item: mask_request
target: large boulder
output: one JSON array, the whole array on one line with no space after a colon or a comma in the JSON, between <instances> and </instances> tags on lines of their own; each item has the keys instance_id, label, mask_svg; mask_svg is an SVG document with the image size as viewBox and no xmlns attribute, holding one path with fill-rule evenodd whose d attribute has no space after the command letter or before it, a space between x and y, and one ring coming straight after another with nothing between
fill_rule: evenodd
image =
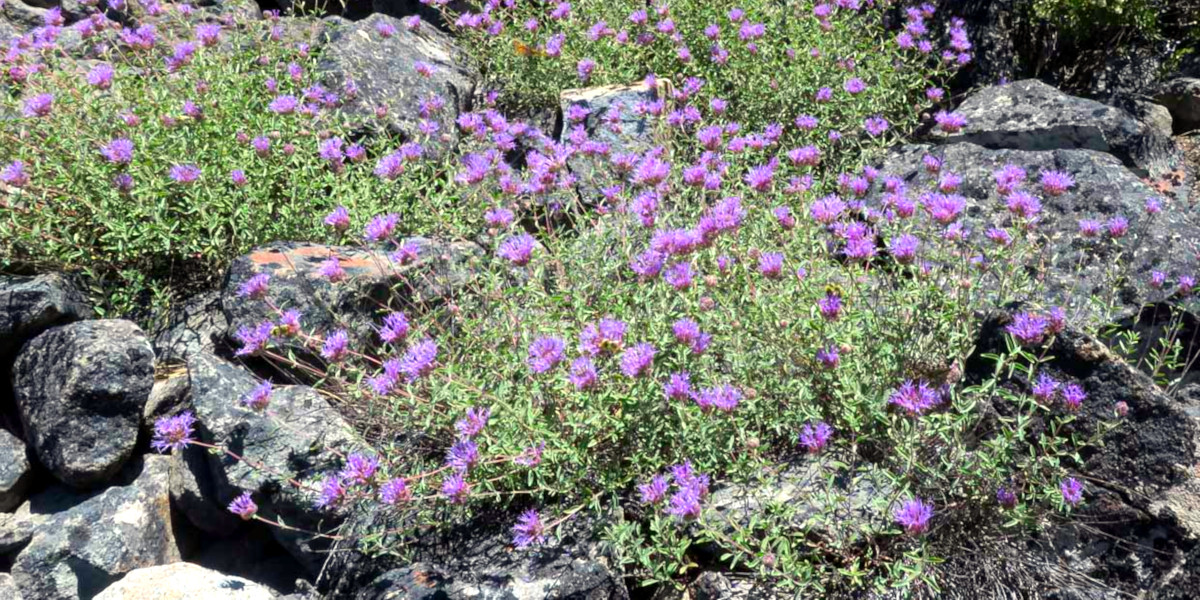
<instances>
[{"instance_id":1,"label":"large boulder","mask_svg":"<svg viewBox=\"0 0 1200 600\"><path fill-rule=\"evenodd\" d=\"M1182 133L1200 128L1200 77L1180 77L1168 81L1159 88L1156 99L1169 110L1174 122L1175 131Z\"/></svg>"},{"instance_id":2,"label":"large boulder","mask_svg":"<svg viewBox=\"0 0 1200 600\"><path fill-rule=\"evenodd\" d=\"M957 192L966 198L967 206L961 218L973 234L968 243L991 257L996 246L982 235L988 228L1007 226L1010 216L994 182L993 172L1010 163L1024 168L1035 182L1040 170L1057 170L1071 174L1076 185L1058 197L1043 196L1040 221L1033 233L1046 249L1038 258L1039 262L1026 264L1029 275L1043 281L1037 292L1041 301L1071 308L1069 313L1107 319L1113 315L1097 315L1087 301L1093 294L1116 298L1123 308L1137 308L1145 300L1165 293L1150 286L1149 275L1152 270L1164 271L1170 279L1197 272L1196 259L1187 242L1200 237L1200 226L1180 201L1164 200L1164 210L1156 216L1145 212L1145 200L1159 195L1111 155L1091 150L1033 151L985 148L968 142L945 145L907 145L891 150L880 168L884 172L902 177L911 190L932 189L938 177L927 172L921 160L927 153L943 160L942 170L963 177ZM1078 234L1079 219L1105 220L1118 214L1129 221L1129 233L1120 239L1085 239ZM883 193L868 197L868 203L879 207ZM1036 193L1035 185L1026 185Z\"/></svg>"},{"instance_id":3,"label":"large boulder","mask_svg":"<svg viewBox=\"0 0 1200 600\"><path fill-rule=\"evenodd\" d=\"M353 98L346 98L341 110L362 122L367 129L377 129L381 124L390 131L414 140L420 137L418 130L420 103L436 96L445 102L445 107L431 118L440 124L439 136L429 150L434 151L450 146L458 138L455 122L460 112L469 111L479 74L468 62L467 56L448 35L423 21L417 31L411 31L398 19L384 14L375 14L363 20L352 22L335 19L327 30L326 45L318 69L325 84L332 89L343 89L346 81L354 81L359 91ZM415 67L419 62L433 67L433 73L427 77L418 73ZM396 32L384 38L375 28L384 24L391 25ZM388 113L382 120L377 117L376 112L383 105Z\"/></svg>"},{"instance_id":4,"label":"large boulder","mask_svg":"<svg viewBox=\"0 0 1200 600\"><path fill-rule=\"evenodd\" d=\"M181 560L172 524L168 490L168 458L148 455L141 464L130 464L127 484L109 488L101 493L82 494L63 488L52 488L33 497L30 504L34 513L31 540L13 562L12 573L21 592L27 600L73 600L91 598L125 574L139 568L171 563Z\"/></svg>"},{"instance_id":5,"label":"large boulder","mask_svg":"<svg viewBox=\"0 0 1200 600\"><path fill-rule=\"evenodd\" d=\"M63 275L52 273L31 277L12 277L0 276L0 361L13 356L24 342L35 337L51 327L83 319L91 312L78 290Z\"/></svg>"},{"instance_id":6,"label":"large boulder","mask_svg":"<svg viewBox=\"0 0 1200 600\"><path fill-rule=\"evenodd\" d=\"M473 267L483 252L478 245L468 242L445 242L422 238L413 238L400 243L416 242L419 246L418 259L405 264L392 260L390 250L291 242L278 242L259 248L234 260L229 269L222 296L222 306L229 323L228 335L231 344L237 347L236 334L243 327L252 327L265 320L279 320L271 306L284 310L296 309L302 313L301 326L304 331L322 333L346 328L354 345L379 342L374 332L380 312L387 309L406 310L443 301L468 284L474 275ZM262 301L238 296L241 285L257 274L269 274L268 292ZM320 273L321 265L334 256L347 275L343 281L332 283ZM314 352L297 341L279 341L302 354Z\"/></svg>"},{"instance_id":7,"label":"large boulder","mask_svg":"<svg viewBox=\"0 0 1200 600\"><path fill-rule=\"evenodd\" d=\"M639 104L653 102L657 96L657 91L642 83L631 85L619 85L565 90L560 93L560 107L563 115L562 142L569 142L577 129L581 128L587 135L587 139L607 145L609 154L642 153L654 146L653 121L636 110ZM611 184L611 164L604 158L576 152L568 161L568 167L579 180L576 186L584 203L595 204L601 200L600 189ZM572 107L580 107L588 112L583 119L574 121L569 119Z\"/></svg>"},{"instance_id":8,"label":"large boulder","mask_svg":"<svg viewBox=\"0 0 1200 600\"><path fill-rule=\"evenodd\" d=\"M153 386L154 354L144 333L132 322L121 320L98 320L69 324L46 332L26 344L13 366L13 391L26 435L39 461L60 480L70 485L84 487L103 482L119 470L135 448L144 406Z\"/></svg>"},{"instance_id":9,"label":"large boulder","mask_svg":"<svg viewBox=\"0 0 1200 600\"><path fill-rule=\"evenodd\" d=\"M266 587L245 579L211 570L191 563L179 562L172 564L141 568L131 572L96 596L94 600L185 600L202 598L206 600L272 600L278 595Z\"/></svg>"},{"instance_id":10,"label":"large boulder","mask_svg":"<svg viewBox=\"0 0 1200 600\"><path fill-rule=\"evenodd\" d=\"M1092 100L1070 96L1039 80L1024 80L986 88L969 96L955 111L967 118L967 126L955 133L934 132L934 136L947 142L970 142L987 148L1030 150L1086 149L1110 153L1140 176L1161 178L1182 169L1182 155L1172 141L1123 110Z\"/></svg>"},{"instance_id":11,"label":"large boulder","mask_svg":"<svg viewBox=\"0 0 1200 600\"><path fill-rule=\"evenodd\" d=\"M223 347L225 333L228 328L228 322L221 308L219 292L211 291L189 298L171 310L165 323L153 333L153 347L160 363L183 363L189 356L202 352L212 353Z\"/></svg>"},{"instance_id":12,"label":"large boulder","mask_svg":"<svg viewBox=\"0 0 1200 600\"><path fill-rule=\"evenodd\" d=\"M213 356L202 354L189 358L188 367L191 386L191 404L197 419L197 436L202 442L221 446L238 455L240 460L226 454L211 454L205 449L193 446L184 450L175 467L187 472L177 472L172 490L180 510L194 523L206 529L228 529L218 524L205 523L243 492L251 492L263 516L309 530L325 529L337 522L339 514L314 507L320 480L340 468L343 456L364 446L349 426L317 391L303 386L278 387L271 396L269 409L264 415L240 405L240 400L260 383L252 374ZM325 560L323 540L282 528L271 528L278 542L314 575ZM183 486L180 480L193 482ZM299 489L290 482L302 484Z\"/></svg>"},{"instance_id":13,"label":"large boulder","mask_svg":"<svg viewBox=\"0 0 1200 600\"><path fill-rule=\"evenodd\" d=\"M0 512L8 511L18 506L24 499L24 494L27 489L32 478L31 464L28 459L26 446L21 440L6 430L0 429Z\"/></svg>"}]
</instances>

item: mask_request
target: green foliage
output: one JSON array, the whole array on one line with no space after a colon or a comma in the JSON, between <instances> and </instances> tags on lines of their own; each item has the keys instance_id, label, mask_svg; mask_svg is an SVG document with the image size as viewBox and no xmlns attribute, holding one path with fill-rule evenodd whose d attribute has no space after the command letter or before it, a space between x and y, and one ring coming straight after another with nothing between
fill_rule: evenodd
<instances>
[{"instance_id":1,"label":"green foliage","mask_svg":"<svg viewBox=\"0 0 1200 600\"><path fill-rule=\"evenodd\" d=\"M1149 35L1158 35L1160 28L1159 18L1169 3L1161 0L1034 0L1033 11L1035 16L1074 36L1086 37L1099 28L1106 27L1128 28Z\"/></svg>"}]
</instances>

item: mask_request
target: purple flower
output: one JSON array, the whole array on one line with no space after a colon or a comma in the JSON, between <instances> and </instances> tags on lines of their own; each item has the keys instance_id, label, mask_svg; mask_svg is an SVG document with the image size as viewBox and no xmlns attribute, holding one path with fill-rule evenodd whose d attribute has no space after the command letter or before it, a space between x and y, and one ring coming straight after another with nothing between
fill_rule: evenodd
<instances>
[{"instance_id":1,"label":"purple flower","mask_svg":"<svg viewBox=\"0 0 1200 600\"><path fill-rule=\"evenodd\" d=\"M864 122L864 128L867 133L873 137L877 137L883 134L889 128L889 124L887 120L878 116L867 118Z\"/></svg>"},{"instance_id":2,"label":"purple flower","mask_svg":"<svg viewBox=\"0 0 1200 600\"><path fill-rule=\"evenodd\" d=\"M621 356L620 361L620 366L622 373L631 378L636 378L645 375L649 370L657 351L652 344L643 342L626 349Z\"/></svg>"},{"instance_id":3,"label":"purple flower","mask_svg":"<svg viewBox=\"0 0 1200 600\"><path fill-rule=\"evenodd\" d=\"M1015 492L1007 487L1001 486L996 490L996 498L999 505L1005 508L1012 508L1016 506L1018 500Z\"/></svg>"},{"instance_id":4,"label":"purple flower","mask_svg":"<svg viewBox=\"0 0 1200 600\"><path fill-rule=\"evenodd\" d=\"M379 462L377 458L356 453L351 453L346 460L346 464L340 474L343 481L348 484L362 486L369 485L373 480L379 466Z\"/></svg>"},{"instance_id":5,"label":"purple flower","mask_svg":"<svg viewBox=\"0 0 1200 600\"><path fill-rule=\"evenodd\" d=\"M863 92L867 89L867 86L860 78L854 77L845 81L843 87L846 92L853 95Z\"/></svg>"},{"instance_id":6,"label":"purple flower","mask_svg":"<svg viewBox=\"0 0 1200 600\"><path fill-rule=\"evenodd\" d=\"M230 172L230 180L235 186L240 188L247 184L248 180L244 170L240 169L235 169Z\"/></svg>"},{"instance_id":7,"label":"purple flower","mask_svg":"<svg viewBox=\"0 0 1200 600\"><path fill-rule=\"evenodd\" d=\"M273 389L272 384L270 380L265 380L241 398L241 403L248 408L260 412L264 410L268 407Z\"/></svg>"},{"instance_id":8,"label":"purple flower","mask_svg":"<svg viewBox=\"0 0 1200 600\"><path fill-rule=\"evenodd\" d=\"M785 206L775 207L772 212L780 226L785 230L790 230L794 228L796 223L795 219L792 215L789 207Z\"/></svg>"},{"instance_id":9,"label":"purple flower","mask_svg":"<svg viewBox=\"0 0 1200 600\"><path fill-rule=\"evenodd\" d=\"M1027 176L1027 172L1022 168L1016 165L1010 164L1006 164L1001 168L993 172L993 177L996 183L998 191L1002 195L1007 195L1013 191L1024 182Z\"/></svg>"},{"instance_id":10,"label":"purple flower","mask_svg":"<svg viewBox=\"0 0 1200 600\"><path fill-rule=\"evenodd\" d=\"M819 349L816 354L816 359L825 369L834 369L840 364L840 358L837 346L831 345L824 349Z\"/></svg>"},{"instance_id":11,"label":"purple flower","mask_svg":"<svg viewBox=\"0 0 1200 600\"><path fill-rule=\"evenodd\" d=\"M828 292L825 296L818 300L818 309L823 318L829 321L835 321L839 318L842 308L842 301L840 296L832 292Z\"/></svg>"},{"instance_id":12,"label":"purple flower","mask_svg":"<svg viewBox=\"0 0 1200 600\"><path fill-rule=\"evenodd\" d=\"M669 485L669 480L662 474L653 476L649 482L639 485L638 490L641 503L650 505L659 503L665 498Z\"/></svg>"},{"instance_id":13,"label":"purple flower","mask_svg":"<svg viewBox=\"0 0 1200 600\"><path fill-rule=\"evenodd\" d=\"M446 455L446 464L452 468L461 472L465 472L478 463L478 447L476 443L470 440L460 440L451 446Z\"/></svg>"},{"instance_id":14,"label":"purple flower","mask_svg":"<svg viewBox=\"0 0 1200 600\"><path fill-rule=\"evenodd\" d=\"M676 516L689 520L698 518L701 512L701 496L699 490L690 487L679 490L672 496L666 509L667 513Z\"/></svg>"},{"instance_id":15,"label":"purple flower","mask_svg":"<svg viewBox=\"0 0 1200 600\"><path fill-rule=\"evenodd\" d=\"M1026 219L1031 219L1037 216L1040 212L1042 208L1040 201L1035 197L1027 192L1020 190L1014 190L1008 197L1006 204L1007 209L1013 214Z\"/></svg>"},{"instance_id":16,"label":"purple flower","mask_svg":"<svg viewBox=\"0 0 1200 600\"><path fill-rule=\"evenodd\" d=\"M1128 220L1124 217L1120 215L1112 216L1107 222L1106 224L1110 237L1117 238L1123 237L1128 232L1129 226Z\"/></svg>"},{"instance_id":17,"label":"purple flower","mask_svg":"<svg viewBox=\"0 0 1200 600\"><path fill-rule=\"evenodd\" d=\"M1021 313L1014 316L1013 322L1006 327L1006 331L1024 345L1028 346L1040 343L1047 333L1048 322L1044 317L1030 313Z\"/></svg>"},{"instance_id":18,"label":"purple flower","mask_svg":"<svg viewBox=\"0 0 1200 600\"><path fill-rule=\"evenodd\" d=\"M381 502L387 505L395 505L397 502L410 500L412 496L411 490L408 487L406 481L402 478L394 478L383 484L380 488L379 496Z\"/></svg>"},{"instance_id":19,"label":"purple flower","mask_svg":"<svg viewBox=\"0 0 1200 600\"><path fill-rule=\"evenodd\" d=\"M782 272L784 257L782 253L763 253L759 256L758 265L759 271L765 276L772 279L779 278Z\"/></svg>"},{"instance_id":20,"label":"purple flower","mask_svg":"<svg viewBox=\"0 0 1200 600\"><path fill-rule=\"evenodd\" d=\"M491 409L486 407L482 408L471 407L467 409L465 417L457 422L455 426L460 435L468 438L472 438L480 433L487 426L491 413Z\"/></svg>"},{"instance_id":21,"label":"purple flower","mask_svg":"<svg viewBox=\"0 0 1200 600\"><path fill-rule=\"evenodd\" d=\"M528 264L535 244L535 240L530 234L522 234L511 236L502 243L497 250L497 254L517 266L523 266Z\"/></svg>"},{"instance_id":22,"label":"purple flower","mask_svg":"<svg viewBox=\"0 0 1200 600\"><path fill-rule=\"evenodd\" d=\"M244 492L233 500L228 506L229 511L245 520L249 520L253 518L259 508L253 500L250 492Z\"/></svg>"},{"instance_id":23,"label":"purple flower","mask_svg":"<svg viewBox=\"0 0 1200 600\"><path fill-rule=\"evenodd\" d=\"M268 107L271 112L283 115L294 113L297 108L299 103L296 97L289 95L279 95L270 102Z\"/></svg>"},{"instance_id":24,"label":"purple flower","mask_svg":"<svg viewBox=\"0 0 1200 600\"><path fill-rule=\"evenodd\" d=\"M561 339L554 337L543 337L532 342L528 348L528 356L527 363L534 374L541 374L553 369L563 358L564 344Z\"/></svg>"},{"instance_id":25,"label":"purple flower","mask_svg":"<svg viewBox=\"0 0 1200 600\"><path fill-rule=\"evenodd\" d=\"M1041 373L1032 386L1032 393L1035 399L1043 403L1048 403L1052 402L1060 384L1057 380L1045 373Z\"/></svg>"},{"instance_id":26,"label":"purple flower","mask_svg":"<svg viewBox=\"0 0 1200 600\"><path fill-rule=\"evenodd\" d=\"M171 450L182 450L193 441L195 418L191 411L185 411L177 415L160 417L156 420L151 445L157 452L165 453Z\"/></svg>"},{"instance_id":27,"label":"purple flower","mask_svg":"<svg viewBox=\"0 0 1200 600\"><path fill-rule=\"evenodd\" d=\"M1161 289L1166 281L1166 275L1163 271L1152 270L1150 276L1150 286L1156 289Z\"/></svg>"},{"instance_id":28,"label":"purple flower","mask_svg":"<svg viewBox=\"0 0 1200 600\"><path fill-rule=\"evenodd\" d=\"M173 165L169 171L169 177L177 183L188 184L195 182L201 175L201 169L195 165L187 164Z\"/></svg>"},{"instance_id":29,"label":"purple flower","mask_svg":"<svg viewBox=\"0 0 1200 600\"><path fill-rule=\"evenodd\" d=\"M582 82L586 83L590 78L596 66L595 61L589 58L579 60L576 66L578 79Z\"/></svg>"},{"instance_id":30,"label":"purple flower","mask_svg":"<svg viewBox=\"0 0 1200 600\"><path fill-rule=\"evenodd\" d=\"M100 149L100 153L105 159L111 163L119 165L124 165L129 164L132 160L134 148L134 144L131 140L124 138L116 138Z\"/></svg>"},{"instance_id":31,"label":"purple flower","mask_svg":"<svg viewBox=\"0 0 1200 600\"><path fill-rule=\"evenodd\" d=\"M919 498L907 499L893 510L893 516L909 535L918 535L926 531L933 513L932 505L926 503Z\"/></svg>"},{"instance_id":32,"label":"purple flower","mask_svg":"<svg viewBox=\"0 0 1200 600\"><path fill-rule=\"evenodd\" d=\"M1073 506L1078 504L1082 500L1083 486L1077 479L1070 477L1060 482L1060 490L1063 500L1067 503Z\"/></svg>"},{"instance_id":33,"label":"purple flower","mask_svg":"<svg viewBox=\"0 0 1200 600\"><path fill-rule=\"evenodd\" d=\"M546 538L545 533L545 527L541 521L540 517L536 510L530 509L520 515L517 523L513 528L513 543L518 548L524 548L532 545L544 543Z\"/></svg>"},{"instance_id":34,"label":"purple flower","mask_svg":"<svg viewBox=\"0 0 1200 600\"><path fill-rule=\"evenodd\" d=\"M400 371L406 375L407 380L411 383L429 374L435 368L438 351L437 343L430 339L425 339L409 348L400 363Z\"/></svg>"},{"instance_id":35,"label":"purple flower","mask_svg":"<svg viewBox=\"0 0 1200 600\"><path fill-rule=\"evenodd\" d=\"M943 110L938 112L935 116L935 121L941 130L946 133L956 133L968 124L966 117L958 113L947 112Z\"/></svg>"},{"instance_id":36,"label":"purple flower","mask_svg":"<svg viewBox=\"0 0 1200 600\"><path fill-rule=\"evenodd\" d=\"M1061 394L1067 409L1071 411L1076 411L1080 409L1084 400L1087 398L1087 394L1079 384L1074 383L1070 383L1063 386Z\"/></svg>"},{"instance_id":37,"label":"purple flower","mask_svg":"<svg viewBox=\"0 0 1200 600\"><path fill-rule=\"evenodd\" d=\"M246 326L242 326L237 332L236 336L243 346L235 352L235 356L244 356L253 355L264 349L270 339L273 326L271 322L267 321L261 323L254 327Z\"/></svg>"},{"instance_id":38,"label":"purple flower","mask_svg":"<svg viewBox=\"0 0 1200 600\"><path fill-rule=\"evenodd\" d=\"M956 194L927 193L922 195L922 202L933 220L942 225L948 225L956 220L966 208L966 198Z\"/></svg>"},{"instance_id":39,"label":"purple flower","mask_svg":"<svg viewBox=\"0 0 1200 600\"><path fill-rule=\"evenodd\" d=\"M346 491L340 479L335 475L329 475L323 482L321 491L315 503L316 508L328 508L338 505L345 497Z\"/></svg>"},{"instance_id":40,"label":"purple flower","mask_svg":"<svg viewBox=\"0 0 1200 600\"><path fill-rule=\"evenodd\" d=\"M521 455L513 459L513 462L519 465L527 467L534 467L540 464L545 447L545 442L539 442L538 444L524 449Z\"/></svg>"},{"instance_id":41,"label":"purple flower","mask_svg":"<svg viewBox=\"0 0 1200 600\"><path fill-rule=\"evenodd\" d=\"M496 207L489 210L485 213L485 220L490 227L501 228L506 228L513 223L514 213L508 209L500 207Z\"/></svg>"},{"instance_id":42,"label":"purple flower","mask_svg":"<svg viewBox=\"0 0 1200 600\"><path fill-rule=\"evenodd\" d=\"M239 297L248 298L255 300L260 300L264 298L268 292L270 275L266 273L260 273L251 277L240 285L237 293Z\"/></svg>"},{"instance_id":43,"label":"purple flower","mask_svg":"<svg viewBox=\"0 0 1200 600\"><path fill-rule=\"evenodd\" d=\"M581 391L594 388L598 381L598 375L594 364L591 358L585 356L575 359L570 366L568 376L569 380L576 389Z\"/></svg>"},{"instance_id":44,"label":"purple flower","mask_svg":"<svg viewBox=\"0 0 1200 600\"><path fill-rule=\"evenodd\" d=\"M923 380L915 381L909 380L902 384L889 398L888 402L903 409L911 416L919 416L940 404L942 400L941 395Z\"/></svg>"},{"instance_id":45,"label":"purple flower","mask_svg":"<svg viewBox=\"0 0 1200 600\"><path fill-rule=\"evenodd\" d=\"M667 399L677 401L682 401L688 399L691 395L690 374L685 372L671 374L666 384L664 384L664 393Z\"/></svg>"},{"instance_id":46,"label":"purple flower","mask_svg":"<svg viewBox=\"0 0 1200 600\"><path fill-rule=\"evenodd\" d=\"M1089 238L1093 238L1099 235L1103 227L1099 221L1088 219L1082 219L1078 221L1079 232L1082 237Z\"/></svg>"},{"instance_id":47,"label":"purple flower","mask_svg":"<svg viewBox=\"0 0 1200 600\"><path fill-rule=\"evenodd\" d=\"M737 407L741 400L743 395L740 390L728 384L703 389L693 395L693 399L700 408L705 411L716 408L724 412L731 412Z\"/></svg>"},{"instance_id":48,"label":"purple flower","mask_svg":"<svg viewBox=\"0 0 1200 600\"><path fill-rule=\"evenodd\" d=\"M623 346L626 324L620 320L609 318L603 318L598 323L589 325L581 332L580 337L579 351L592 356L596 356L600 354L610 354L620 351Z\"/></svg>"},{"instance_id":49,"label":"purple flower","mask_svg":"<svg viewBox=\"0 0 1200 600\"><path fill-rule=\"evenodd\" d=\"M638 276L640 280L645 281L658 275L662 270L663 265L666 258L664 254L652 250L648 250L630 259L629 266Z\"/></svg>"},{"instance_id":50,"label":"purple flower","mask_svg":"<svg viewBox=\"0 0 1200 600\"><path fill-rule=\"evenodd\" d=\"M663 271L663 279L675 289L681 291L690 287L693 282L693 274L691 264L685 261L671 265Z\"/></svg>"},{"instance_id":51,"label":"purple flower","mask_svg":"<svg viewBox=\"0 0 1200 600\"><path fill-rule=\"evenodd\" d=\"M1155 197L1148 197L1145 201L1145 210L1148 215L1155 215L1161 213L1162 209L1162 204L1160 199Z\"/></svg>"},{"instance_id":52,"label":"purple flower","mask_svg":"<svg viewBox=\"0 0 1200 600\"><path fill-rule=\"evenodd\" d=\"M846 204L837 195L829 195L814 201L810 207L810 215L816 221L823 224L829 224L837 220L846 209Z\"/></svg>"},{"instance_id":53,"label":"purple flower","mask_svg":"<svg viewBox=\"0 0 1200 600\"><path fill-rule=\"evenodd\" d=\"M919 239L915 236L911 234L903 234L891 239L888 246L889 251L894 259L901 264L911 264L915 259L917 250L919 246Z\"/></svg>"},{"instance_id":54,"label":"purple flower","mask_svg":"<svg viewBox=\"0 0 1200 600\"><path fill-rule=\"evenodd\" d=\"M1075 185L1075 181L1070 174L1058 171L1042 171L1040 178L1041 184L1045 193L1051 196L1059 196Z\"/></svg>"},{"instance_id":55,"label":"purple flower","mask_svg":"<svg viewBox=\"0 0 1200 600\"><path fill-rule=\"evenodd\" d=\"M110 64L104 63L100 63L91 68L85 77L88 84L98 89L105 90L110 88L114 75L114 71Z\"/></svg>"},{"instance_id":56,"label":"purple flower","mask_svg":"<svg viewBox=\"0 0 1200 600\"><path fill-rule=\"evenodd\" d=\"M1179 293L1183 295L1190 295L1196 284L1196 278L1189 275L1183 275L1178 278L1178 283Z\"/></svg>"},{"instance_id":57,"label":"purple flower","mask_svg":"<svg viewBox=\"0 0 1200 600\"><path fill-rule=\"evenodd\" d=\"M990 240L1000 246L1005 247L1011 244L1013 239L1011 235L1006 230L997 228L990 228L985 232L985 236Z\"/></svg>"},{"instance_id":58,"label":"purple flower","mask_svg":"<svg viewBox=\"0 0 1200 600\"><path fill-rule=\"evenodd\" d=\"M819 421L814 424L810 423L805 425L800 433L799 440L800 444L805 447L808 453L815 454L821 451L827 444L833 433L833 428L823 421Z\"/></svg>"},{"instance_id":59,"label":"purple flower","mask_svg":"<svg viewBox=\"0 0 1200 600\"><path fill-rule=\"evenodd\" d=\"M452 472L444 478L441 487L441 493L451 502L457 504L461 504L465 502L470 492L471 487L465 480L462 473L457 472Z\"/></svg>"},{"instance_id":60,"label":"purple flower","mask_svg":"<svg viewBox=\"0 0 1200 600\"><path fill-rule=\"evenodd\" d=\"M349 341L347 332L343 330L338 330L329 335L326 339L322 347L321 356L326 359L335 362L342 360L348 353L348 343Z\"/></svg>"},{"instance_id":61,"label":"purple flower","mask_svg":"<svg viewBox=\"0 0 1200 600\"><path fill-rule=\"evenodd\" d=\"M32 118L48 116L52 110L55 98L53 94L43 93L34 96L26 100L23 107L23 116Z\"/></svg>"},{"instance_id":62,"label":"purple flower","mask_svg":"<svg viewBox=\"0 0 1200 600\"><path fill-rule=\"evenodd\" d=\"M334 283L344 280L347 274L345 270L340 265L340 259L336 256L332 256L327 260L322 262L318 270L318 274L323 277Z\"/></svg>"},{"instance_id":63,"label":"purple flower","mask_svg":"<svg viewBox=\"0 0 1200 600\"><path fill-rule=\"evenodd\" d=\"M28 174L25 170L25 163L20 160L15 160L5 166L0 173L0 180L11 186L20 188L25 186L30 182L30 178Z\"/></svg>"}]
</instances>

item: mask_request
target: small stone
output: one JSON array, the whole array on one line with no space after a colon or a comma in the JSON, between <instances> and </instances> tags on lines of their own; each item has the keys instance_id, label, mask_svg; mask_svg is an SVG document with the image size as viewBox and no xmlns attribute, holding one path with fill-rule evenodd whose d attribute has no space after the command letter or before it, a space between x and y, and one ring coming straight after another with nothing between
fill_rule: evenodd
<instances>
[{"instance_id":1,"label":"small stone","mask_svg":"<svg viewBox=\"0 0 1200 600\"><path fill-rule=\"evenodd\" d=\"M25 444L14 435L5 430L0 430L0 511L8 511L19 505L32 477L31 466L28 458Z\"/></svg>"}]
</instances>

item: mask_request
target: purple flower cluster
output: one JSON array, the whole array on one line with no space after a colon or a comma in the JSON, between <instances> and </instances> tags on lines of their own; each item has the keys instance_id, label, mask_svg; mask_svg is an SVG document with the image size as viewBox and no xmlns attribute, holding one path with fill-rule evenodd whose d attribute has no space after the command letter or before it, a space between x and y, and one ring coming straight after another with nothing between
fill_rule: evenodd
<instances>
[{"instance_id":1,"label":"purple flower cluster","mask_svg":"<svg viewBox=\"0 0 1200 600\"><path fill-rule=\"evenodd\" d=\"M902 384L889 398L888 403L899 407L911 416L919 416L941 404L943 400L941 392L932 388L928 383L922 380L915 381L909 380Z\"/></svg>"},{"instance_id":2,"label":"purple flower cluster","mask_svg":"<svg viewBox=\"0 0 1200 600\"><path fill-rule=\"evenodd\" d=\"M656 474L648 482L637 486L642 504L657 505L667 499L673 484L675 491L667 502L666 513L687 520L693 520L700 516L702 501L707 497L709 490L709 476L696 473L689 460L669 468L670 475Z\"/></svg>"}]
</instances>

